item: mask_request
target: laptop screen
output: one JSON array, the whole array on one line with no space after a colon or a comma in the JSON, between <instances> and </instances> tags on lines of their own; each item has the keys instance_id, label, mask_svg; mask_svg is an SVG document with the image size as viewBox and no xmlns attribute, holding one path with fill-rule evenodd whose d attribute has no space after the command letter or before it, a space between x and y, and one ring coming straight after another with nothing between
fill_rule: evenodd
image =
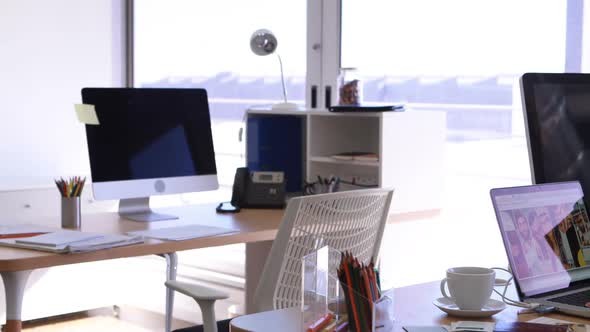
<instances>
[{"instance_id":1,"label":"laptop screen","mask_svg":"<svg viewBox=\"0 0 590 332\"><path fill-rule=\"evenodd\" d=\"M590 278L590 224L583 199L583 191L578 181L492 189L491 196L511 269L517 282L516 285L521 298L566 288L573 282Z\"/></svg>"}]
</instances>

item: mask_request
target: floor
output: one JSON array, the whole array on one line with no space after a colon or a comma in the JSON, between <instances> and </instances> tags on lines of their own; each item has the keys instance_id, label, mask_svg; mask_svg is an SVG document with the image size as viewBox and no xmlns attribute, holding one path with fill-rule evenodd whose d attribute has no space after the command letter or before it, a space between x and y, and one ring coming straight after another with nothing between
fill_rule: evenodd
<instances>
[{"instance_id":1,"label":"floor","mask_svg":"<svg viewBox=\"0 0 590 332\"><path fill-rule=\"evenodd\" d=\"M73 317L63 318L54 322L45 322L39 326L25 327L22 331L39 332L78 331L86 331L90 332L97 331L117 331L140 332L146 332L158 330L146 328L110 316L92 316L88 317Z\"/></svg>"},{"instance_id":2,"label":"floor","mask_svg":"<svg viewBox=\"0 0 590 332\"><path fill-rule=\"evenodd\" d=\"M382 282L385 288L397 287L440 279L444 277L446 269L453 266L507 266L507 261L489 196L489 189L496 187L530 184L526 143L523 138L480 141L458 144L448 143L446 149L447 160L443 209L438 212L409 220L395 222L388 225L382 242L381 257ZM99 314L73 319L69 319L65 322L47 323L40 326L26 326L25 331L110 331L162 331L163 318L159 315L154 314L147 320L148 314L133 311L131 307L119 320L111 314ZM175 321L176 327L188 326L187 322Z\"/></svg>"},{"instance_id":3,"label":"floor","mask_svg":"<svg viewBox=\"0 0 590 332\"><path fill-rule=\"evenodd\" d=\"M23 331L28 332L56 332L60 331L75 332L103 332L107 331L112 332L143 332L162 331L164 324L164 316L128 306L112 308L102 308L89 311L26 322L23 323ZM194 325L191 323L179 320L173 320L173 329L183 328Z\"/></svg>"}]
</instances>

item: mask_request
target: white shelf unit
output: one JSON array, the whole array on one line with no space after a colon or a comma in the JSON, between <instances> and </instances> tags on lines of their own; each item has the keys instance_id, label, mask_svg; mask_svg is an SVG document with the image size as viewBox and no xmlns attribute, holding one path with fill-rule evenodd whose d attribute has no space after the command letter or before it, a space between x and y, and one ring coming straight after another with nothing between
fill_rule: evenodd
<instances>
[{"instance_id":1,"label":"white shelf unit","mask_svg":"<svg viewBox=\"0 0 590 332\"><path fill-rule=\"evenodd\" d=\"M317 110L309 111L305 110L284 112L261 109L250 109L247 116L266 115L296 115L305 117L304 178L309 182L316 181L318 176L323 178L337 176L350 183L354 177L355 183L367 186L391 187L395 189L391 212L401 213L441 209L442 202L444 155L446 128L445 114L441 112L408 110L404 112L338 113ZM344 152L368 152L377 153L379 161L338 160L330 156ZM363 187L342 185L341 189L359 189Z\"/></svg>"},{"instance_id":2,"label":"white shelf unit","mask_svg":"<svg viewBox=\"0 0 590 332\"><path fill-rule=\"evenodd\" d=\"M360 166L375 167L379 167L379 162L377 161L350 160L341 160L330 157L314 156L310 156L308 160L312 163L323 163L332 164L349 165L353 166L355 165Z\"/></svg>"}]
</instances>

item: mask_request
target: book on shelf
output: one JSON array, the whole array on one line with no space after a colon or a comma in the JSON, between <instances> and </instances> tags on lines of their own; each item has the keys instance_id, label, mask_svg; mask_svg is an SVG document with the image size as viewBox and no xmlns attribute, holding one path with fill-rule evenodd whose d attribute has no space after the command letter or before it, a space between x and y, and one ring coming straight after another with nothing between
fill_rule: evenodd
<instances>
[{"instance_id":1,"label":"book on shelf","mask_svg":"<svg viewBox=\"0 0 590 332\"><path fill-rule=\"evenodd\" d=\"M343 153L339 153L331 155L330 157L337 160L346 160L353 161L351 160L362 161L378 161L379 157L377 153L367 152L341 152Z\"/></svg>"}]
</instances>

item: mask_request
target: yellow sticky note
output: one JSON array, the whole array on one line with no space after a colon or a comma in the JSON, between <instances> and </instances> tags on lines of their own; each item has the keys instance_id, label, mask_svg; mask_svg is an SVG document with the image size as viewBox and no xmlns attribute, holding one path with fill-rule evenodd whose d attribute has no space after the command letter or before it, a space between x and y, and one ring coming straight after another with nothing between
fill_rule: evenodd
<instances>
[{"instance_id":1,"label":"yellow sticky note","mask_svg":"<svg viewBox=\"0 0 590 332\"><path fill-rule=\"evenodd\" d=\"M90 125L98 125L100 124L98 118L96 114L94 105L88 104L75 104L75 109L78 120L82 123Z\"/></svg>"}]
</instances>

